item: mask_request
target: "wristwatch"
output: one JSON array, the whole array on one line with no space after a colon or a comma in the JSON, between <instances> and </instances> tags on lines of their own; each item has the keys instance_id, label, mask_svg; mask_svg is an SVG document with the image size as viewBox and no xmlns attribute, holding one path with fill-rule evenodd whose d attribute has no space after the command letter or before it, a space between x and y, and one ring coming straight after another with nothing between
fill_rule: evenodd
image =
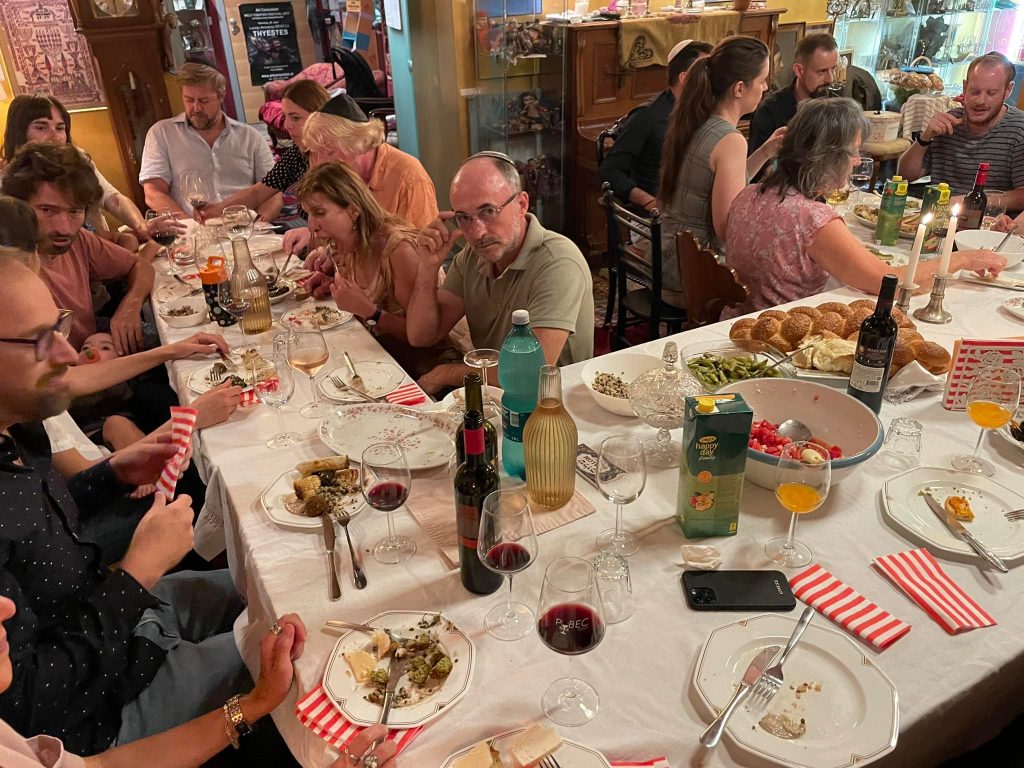
<instances>
[{"instance_id":1,"label":"wristwatch","mask_svg":"<svg viewBox=\"0 0 1024 768\"><path fill-rule=\"evenodd\" d=\"M919 135L917 139L918 144L924 147L928 147L934 142L934 138L931 140L925 140Z\"/></svg>"},{"instance_id":2,"label":"wristwatch","mask_svg":"<svg viewBox=\"0 0 1024 768\"><path fill-rule=\"evenodd\" d=\"M240 695L235 695L227 700L223 707L225 718L225 732L232 746L237 749L239 745L238 741L240 737L248 735L252 733L252 726L247 722L239 704L240 699Z\"/></svg>"},{"instance_id":3,"label":"wristwatch","mask_svg":"<svg viewBox=\"0 0 1024 768\"><path fill-rule=\"evenodd\" d=\"M382 315L383 310L380 304L375 305L375 310L373 314L365 319L365 324L372 332L378 323Z\"/></svg>"}]
</instances>

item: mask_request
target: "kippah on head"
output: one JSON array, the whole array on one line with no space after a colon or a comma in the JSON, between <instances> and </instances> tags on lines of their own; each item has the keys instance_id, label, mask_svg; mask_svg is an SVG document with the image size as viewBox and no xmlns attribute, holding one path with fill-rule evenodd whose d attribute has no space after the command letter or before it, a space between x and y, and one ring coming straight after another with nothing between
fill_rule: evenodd
<instances>
[{"instance_id":1,"label":"kippah on head","mask_svg":"<svg viewBox=\"0 0 1024 768\"><path fill-rule=\"evenodd\" d=\"M355 122L366 123L369 119L360 107L348 94L342 93L330 99L319 111L324 114L340 117Z\"/></svg>"},{"instance_id":2,"label":"kippah on head","mask_svg":"<svg viewBox=\"0 0 1024 768\"><path fill-rule=\"evenodd\" d=\"M674 46L669 53L667 58L667 62L670 62L681 52L694 41L691 39L688 39L681 41Z\"/></svg>"}]
</instances>

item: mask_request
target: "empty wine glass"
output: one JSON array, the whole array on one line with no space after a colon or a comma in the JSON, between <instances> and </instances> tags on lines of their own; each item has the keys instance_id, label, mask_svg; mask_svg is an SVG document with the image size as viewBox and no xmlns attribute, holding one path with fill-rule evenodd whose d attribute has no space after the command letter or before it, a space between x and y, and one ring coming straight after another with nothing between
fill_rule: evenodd
<instances>
[{"instance_id":1,"label":"empty wine glass","mask_svg":"<svg viewBox=\"0 0 1024 768\"><path fill-rule=\"evenodd\" d=\"M987 460L978 455L981 443L987 430L996 429L1008 424L1019 404L1021 393L1021 376L1014 369L1006 367L987 367L979 370L970 384L967 397L967 414L976 424L982 428L972 455L958 455L952 461L952 466L958 470L991 477L995 472L994 466Z\"/></svg>"},{"instance_id":2,"label":"empty wine glass","mask_svg":"<svg viewBox=\"0 0 1024 768\"><path fill-rule=\"evenodd\" d=\"M302 442L301 434L287 431L282 411L283 406L289 401L294 391L294 379L286 355L280 353L274 354L266 361L269 365L268 376L254 384L254 390L260 401L276 410L280 431L266 442L266 447L271 450L286 448Z\"/></svg>"},{"instance_id":3,"label":"empty wine glass","mask_svg":"<svg viewBox=\"0 0 1024 768\"><path fill-rule=\"evenodd\" d=\"M506 600L493 606L485 616L485 628L490 635L500 640L510 641L523 638L532 631L535 617L531 609L525 604L512 601L512 576L529 566L535 559L537 551L537 540L527 493L522 490L496 490L485 498L482 506L476 552L484 566L494 572L507 577L508 589Z\"/></svg>"},{"instance_id":4,"label":"empty wine glass","mask_svg":"<svg viewBox=\"0 0 1024 768\"><path fill-rule=\"evenodd\" d=\"M229 239L247 239L252 235L254 222L251 212L245 205L233 205L225 207L222 217L226 234Z\"/></svg>"},{"instance_id":5,"label":"empty wine glass","mask_svg":"<svg viewBox=\"0 0 1024 768\"><path fill-rule=\"evenodd\" d=\"M230 279L217 284L217 304L237 321L241 319L251 306L251 301L243 292L233 289ZM248 342L248 335L243 324L239 321L238 325L243 337L242 345L231 351L235 353L241 353L252 347Z\"/></svg>"},{"instance_id":6,"label":"empty wine glass","mask_svg":"<svg viewBox=\"0 0 1024 768\"><path fill-rule=\"evenodd\" d=\"M360 481L362 493L368 505L377 510L387 512L388 536L377 542L373 549L374 559L383 564L399 564L411 558L416 552L416 544L411 538L394 534L393 511L403 505L411 489L411 474L402 447L396 443L377 443L369 446L363 451L360 461Z\"/></svg>"},{"instance_id":7,"label":"empty wine glass","mask_svg":"<svg viewBox=\"0 0 1024 768\"><path fill-rule=\"evenodd\" d=\"M474 349L464 354L464 363L468 366L479 369L483 385L482 389L483 397L483 416L489 420L493 419L497 414L500 418L500 414L490 398L487 369L498 366L500 354L498 350L490 349Z\"/></svg>"},{"instance_id":8,"label":"empty wine glass","mask_svg":"<svg viewBox=\"0 0 1024 768\"><path fill-rule=\"evenodd\" d=\"M636 500L644 490L646 479L646 460L642 442L634 437L624 436L611 436L603 440L600 447L596 477L599 491L607 500L616 504L616 528L603 531L597 538L597 546L602 552L624 556L634 554L639 548L639 541L635 535L622 528L622 506Z\"/></svg>"},{"instance_id":9,"label":"empty wine glass","mask_svg":"<svg viewBox=\"0 0 1024 768\"><path fill-rule=\"evenodd\" d=\"M605 625L603 605L594 568L587 560L571 557L562 557L551 562L545 571L538 609L538 632L541 640L551 650L571 657L589 652L601 642L605 633ZM547 688L542 697L543 712L552 720L561 725L570 727L583 725L594 717L599 707L599 698L595 689L586 681L572 677L570 670L570 675L555 681Z\"/></svg>"},{"instance_id":10,"label":"empty wine glass","mask_svg":"<svg viewBox=\"0 0 1024 768\"><path fill-rule=\"evenodd\" d=\"M321 400L315 380L315 376L329 360L329 352L318 322L313 329L305 330L294 330L288 334L288 362L295 369L300 371L309 377L313 398L312 402L300 409L300 414L307 418L319 418L328 409Z\"/></svg>"},{"instance_id":11,"label":"empty wine glass","mask_svg":"<svg viewBox=\"0 0 1024 768\"><path fill-rule=\"evenodd\" d=\"M809 547L794 538L798 516L818 509L828 496L831 480L831 461L829 452L814 442L793 442L783 447L775 473L775 495L779 503L792 514L788 536L771 539L765 546L766 555L773 564L788 567L804 566L811 562L812 553Z\"/></svg>"},{"instance_id":12,"label":"empty wine glass","mask_svg":"<svg viewBox=\"0 0 1024 768\"><path fill-rule=\"evenodd\" d=\"M986 197L987 201L981 225L981 229L990 230L994 225L1006 212L1007 208L1006 193L995 190L986 190Z\"/></svg>"},{"instance_id":13,"label":"empty wine glass","mask_svg":"<svg viewBox=\"0 0 1024 768\"><path fill-rule=\"evenodd\" d=\"M180 182L181 188L185 197L189 203L195 210L200 211L207 205L210 200L210 194L209 187L201 174L196 171L188 171L180 175Z\"/></svg>"}]
</instances>

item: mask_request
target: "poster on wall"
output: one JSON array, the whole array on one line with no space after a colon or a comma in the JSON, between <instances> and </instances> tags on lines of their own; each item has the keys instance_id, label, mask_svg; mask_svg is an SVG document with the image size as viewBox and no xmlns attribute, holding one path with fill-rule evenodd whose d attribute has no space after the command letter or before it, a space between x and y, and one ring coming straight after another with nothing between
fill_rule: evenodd
<instances>
[{"instance_id":1,"label":"poster on wall","mask_svg":"<svg viewBox=\"0 0 1024 768\"><path fill-rule=\"evenodd\" d=\"M259 86L274 80L286 80L300 73L302 69L293 8L290 2L264 3L242 4L239 8L245 38L252 85Z\"/></svg>"},{"instance_id":2,"label":"poster on wall","mask_svg":"<svg viewBox=\"0 0 1024 768\"><path fill-rule=\"evenodd\" d=\"M67 0L1 0L0 5L0 29L6 33L6 46L11 79L9 85L14 94L42 94L54 96L68 108L94 107L104 104L103 93L87 41L75 31Z\"/></svg>"}]
</instances>

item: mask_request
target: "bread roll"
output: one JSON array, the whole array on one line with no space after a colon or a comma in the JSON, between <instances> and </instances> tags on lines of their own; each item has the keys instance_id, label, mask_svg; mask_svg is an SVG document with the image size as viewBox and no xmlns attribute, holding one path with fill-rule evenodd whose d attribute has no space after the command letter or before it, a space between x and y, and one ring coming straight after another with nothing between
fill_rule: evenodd
<instances>
[{"instance_id":1,"label":"bread roll","mask_svg":"<svg viewBox=\"0 0 1024 768\"><path fill-rule=\"evenodd\" d=\"M337 456L300 462L295 468L303 477L310 475L316 472L332 470L343 470L349 468L349 460L346 455Z\"/></svg>"},{"instance_id":2,"label":"bread roll","mask_svg":"<svg viewBox=\"0 0 1024 768\"><path fill-rule=\"evenodd\" d=\"M951 362L951 354L940 345L936 343L922 340L911 342L910 347L915 359L932 374L940 374L947 371Z\"/></svg>"},{"instance_id":3,"label":"bread roll","mask_svg":"<svg viewBox=\"0 0 1024 768\"><path fill-rule=\"evenodd\" d=\"M859 329L849 334L845 338L849 341L857 342L859 338Z\"/></svg>"},{"instance_id":4,"label":"bread roll","mask_svg":"<svg viewBox=\"0 0 1024 768\"><path fill-rule=\"evenodd\" d=\"M750 332L751 338L763 341L767 341L779 332L781 324L779 320L773 317L763 317L758 319L752 327Z\"/></svg>"},{"instance_id":5,"label":"bread roll","mask_svg":"<svg viewBox=\"0 0 1024 768\"><path fill-rule=\"evenodd\" d=\"M773 310L767 310L759 314L758 319L767 318L773 318L781 322L789 317L787 313L780 310Z\"/></svg>"},{"instance_id":6,"label":"bread roll","mask_svg":"<svg viewBox=\"0 0 1024 768\"><path fill-rule=\"evenodd\" d=\"M797 343L810 333L812 325L812 321L811 317L805 314L792 314L785 320L781 322L779 335L793 345L797 345Z\"/></svg>"},{"instance_id":7,"label":"bread roll","mask_svg":"<svg viewBox=\"0 0 1024 768\"><path fill-rule=\"evenodd\" d=\"M319 477L315 475L308 475L310 476L301 477L293 482L293 488L297 498L303 501L307 501L316 495L322 485Z\"/></svg>"},{"instance_id":8,"label":"bread roll","mask_svg":"<svg viewBox=\"0 0 1024 768\"><path fill-rule=\"evenodd\" d=\"M860 299L849 303L850 308L855 310L865 308L874 311L876 302L872 300Z\"/></svg>"},{"instance_id":9,"label":"bread roll","mask_svg":"<svg viewBox=\"0 0 1024 768\"><path fill-rule=\"evenodd\" d=\"M898 327L901 323L906 321L907 317L905 313L897 307L893 307L891 310L892 319L897 322Z\"/></svg>"},{"instance_id":10,"label":"bread roll","mask_svg":"<svg viewBox=\"0 0 1024 768\"><path fill-rule=\"evenodd\" d=\"M730 329L729 335L731 339L742 338L749 338L750 330L756 322L753 318L745 318L735 321Z\"/></svg>"},{"instance_id":11,"label":"bread roll","mask_svg":"<svg viewBox=\"0 0 1024 768\"><path fill-rule=\"evenodd\" d=\"M908 328L916 331L916 325L909 317L905 316L897 323L900 328Z\"/></svg>"},{"instance_id":12,"label":"bread roll","mask_svg":"<svg viewBox=\"0 0 1024 768\"><path fill-rule=\"evenodd\" d=\"M818 306L817 309L820 312L834 312L840 315L845 319L850 314L851 309L848 305L838 302L827 302Z\"/></svg>"},{"instance_id":13,"label":"bread roll","mask_svg":"<svg viewBox=\"0 0 1024 768\"><path fill-rule=\"evenodd\" d=\"M842 316L837 313L831 312L822 312L819 320L815 322L812 329L812 333L824 335L825 330L841 337L847 322Z\"/></svg>"},{"instance_id":14,"label":"bread roll","mask_svg":"<svg viewBox=\"0 0 1024 768\"><path fill-rule=\"evenodd\" d=\"M730 334L730 339L734 341L751 341L751 329L748 327L735 332L731 331Z\"/></svg>"},{"instance_id":15,"label":"bread roll","mask_svg":"<svg viewBox=\"0 0 1024 768\"><path fill-rule=\"evenodd\" d=\"M815 321L820 318L820 312L816 307L802 306L796 307L788 311L788 313L791 317L795 315L803 315L809 317L813 323Z\"/></svg>"},{"instance_id":16,"label":"bread roll","mask_svg":"<svg viewBox=\"0 0 1024 768\"><path fill-rule=\"evenodd\" d=\"M909 328L899 327L897 334L897 339L909 344L914 341L924 340L923 336L915 330Z\"/></svg>"},{"instance_id":17,"label":"bread roll","mask_svg":"<svg viewBox=\"0 0 1024 768\"><path fill-rule=\"evenodd\" d=\"M854 333L859 333L860 327L864 320L874 312L873 308L855 308L846 319L843 333L847 336Z\"/></svg>"},{"instance_id":18,"label":"bread roll","mask_svg":"<svg viewBox=\"0 0 1024 768\"><path fill-rule=\"evenodd\" d=\"M901 368L914 360L915 356L909 343L903 340L897 339L894 349L891 366L893 370Z\"/></svg>"},{"instance_id":19,"label":"bread roll","mask_svg":"<svg viewBox=\"0 0 1024 768\"><path fill-rule=\"evenodd\" d=\"M781 335L777 334L767 340L767 343L784 354L791 352L797 347Z\"/></svg>"}]
</instances>

